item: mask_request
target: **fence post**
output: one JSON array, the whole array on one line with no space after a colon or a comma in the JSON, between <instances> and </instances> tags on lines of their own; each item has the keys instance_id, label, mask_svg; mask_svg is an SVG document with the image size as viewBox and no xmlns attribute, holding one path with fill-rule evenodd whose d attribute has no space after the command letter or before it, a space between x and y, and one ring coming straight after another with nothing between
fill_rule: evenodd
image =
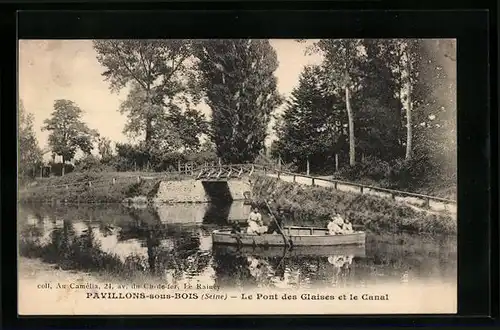
<instances>
[{"instance_id":1,"label":"fence post","mask_svg":"<svg viewBox=\"0 0 500 330\"><path fill-rule=\"evenodd\" d=\"M139 176L137 176L137 183L139 184L141 181L141 177Z\"/></svg>"},{"instance_id":2,"label":"fence post","mask_svg":"<svg viewBox=\"0 0 500 330\"><path fill-rule=\"evenodd\" d=\"M280 179L280 171L278 171L277 174L277 178Z\"/></svg>"},{"instance_id":3,"label":"fence post","mask_svg":"<svg viewBox=\"0 0 500 330\"><path fill-rule=\"evenodd\" d=\"M296 175L293 175L293 181L295 184L296 180Z\"/></svg>"},{"instance_id":4,"label":"fence post","mask_svg":"<svg viewBox=\"0 0 500 330\"><path fill-rule=\"evenodd\" d=\"M360 186L360 193L363 194L364 187L362 186Z\"/></svg>"},{"instance_id":5,"label":"fence post","mask_svg":"<svg viewBox=\"0 0 500 330\"><path fill-rule=\"evenodd\" d=\"M394 201L395 200L395 196L396 197L394 193L391 193L391 197Z\"/></svg>"},{"instance_id":6,"label":"fence post","mask_svg":"<svg viewBox=\"0 0 500 330\"><path fill-rule=\"evenodd\" d=\"M430 198L426 198L425 200L425 204L427 208L430 208Z\"/></svg>"},{"instance_id":7,"label":"fence post","mask_svg":"<svg viewBox=\"0 0 500 330\"><path fill-rule=\"evenodd\" d=\"M337 190L338 190L337 185L337 181L335 181L334 184L334 189Z\"/></svg>"},{"instance_id":8,"label":"fence post","mask_svg":"<svg viewBox=\"0 0 500 330\"><path fill-rule=\"evenodd\" d=\"M88 183L89 188L90 187L92 186L92 182L90 180Z\"/></svg>"},{"instance_id":9,"label":"fence post","mask_svg":"<svg viewBox=\"0 0 500 330\"><path fill-rule=\"evenodd\" d=\"M312 186L315 186L315 179L313 176L312 181Z\"/></svg>"},{"instance_id":10,"label":"fence post","mask_svg":"<svg viewBox=\"0 0 500 330\"><path fill-rule=\"evenodd\" d=\"M115 185L116 183L116 179L114 178L112 178L112 185Z\"/></svg>"}]
</instances>

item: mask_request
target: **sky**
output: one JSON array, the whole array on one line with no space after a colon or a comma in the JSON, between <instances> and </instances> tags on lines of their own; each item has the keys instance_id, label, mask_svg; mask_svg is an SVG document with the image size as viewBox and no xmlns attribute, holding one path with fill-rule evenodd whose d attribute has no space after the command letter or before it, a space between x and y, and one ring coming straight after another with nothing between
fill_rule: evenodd
<instances>
[{"instance_id":1,"label":"sky","mask_svg":"<svg viewBox=\"0 0 500 330\"><path fill-rule=\"evenodd\" d=\"M54 101L58 99L68 99L76 103L84 112L83 119L90 128L97 129L100 134L109 138L115 142L128 142L127 137L122 133L126 120L126 114L120 114L118 110L121 103L126 97L128 91L124 90L119 93L112 93L107 82L102 77L103 68L98 62L90 40L19 40L19 66L18 71L19 97L22 101L26 111L34 115L34 129L41 148L47 148L48 132L42 132L43 121L48 118L53 110ZM279 39L271 39L270 42L276 51L279 63L278 68L275 72L279 92L287 98L297 85L299 76L304 66L321 62L320 56L305 55L306 46L314 41L299 43L293 40ZM209 115L209 108L201 106L199 110Z\"/></svg>"}]
</instances>

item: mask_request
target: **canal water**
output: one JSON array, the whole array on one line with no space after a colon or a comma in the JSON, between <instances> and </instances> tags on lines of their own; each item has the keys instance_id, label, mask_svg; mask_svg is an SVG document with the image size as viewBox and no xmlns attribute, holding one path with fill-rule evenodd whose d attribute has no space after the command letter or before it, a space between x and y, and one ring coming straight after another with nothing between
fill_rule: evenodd
<instances>
[{"instance_id":1,"label":"canal water","mask_svg":"<svg viewBox=\"0 0 500 330\"><path fill-rule=\"evenodd\" d=\"M53 267L74 272L107 276L122 281L132 281L137 278L147 278L170 284L186 283L234 288L266 287L285 288L350 287L375 287L380 284L405 285L428 283L436 284L457 285L457 252L456 237L428 237L424 235L368 233L366 245L361 247L313 248L296 248L290 252L278 247L266 248L238 248L212 246L211 233L214 229L228 227L231 221L244 221L250 209L240 201L224 205L208 204L191 204L167 205L154 209L131 208L121 205L74 206L58 205L23 204L18 206L19 253L21 257L37 259Z\"/></svg>"}]
</instances>

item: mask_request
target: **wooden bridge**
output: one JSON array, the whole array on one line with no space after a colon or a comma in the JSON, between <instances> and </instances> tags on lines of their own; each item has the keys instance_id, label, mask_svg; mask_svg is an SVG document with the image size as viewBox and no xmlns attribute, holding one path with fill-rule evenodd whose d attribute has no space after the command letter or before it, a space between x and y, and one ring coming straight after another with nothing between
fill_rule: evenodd
<instances>
[{"instance_id":1,"label":"wooden bridge","mask_svg":"<svg viewBox=\"0 0 500 330\"><path fill-rule=\"evenodd\" d=\"M233 179L238 179L244 176L250 176L254 173L255 169L255 165L251 164L237 164L233 165L202 166L196 178L196 179L206 181L221 181Z\"/></svg>"}]
</instances>

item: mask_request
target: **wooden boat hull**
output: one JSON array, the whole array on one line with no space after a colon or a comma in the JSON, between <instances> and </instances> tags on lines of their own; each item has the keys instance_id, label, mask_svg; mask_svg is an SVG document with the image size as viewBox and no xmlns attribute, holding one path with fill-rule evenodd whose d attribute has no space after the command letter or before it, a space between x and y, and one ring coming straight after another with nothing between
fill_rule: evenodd
<instances>
[{"instance_id":1,"label":"wooden boat hull","mask_svg":"<svg viewBox=\"0 0 500 330\"><path fill-rule=\"evenodd\" d=\"M218 255L234 255L238 254L245 255L252 255L267 258L273 258L286 256L289 257L326 257L344 255L344 256L365 257L366 255L366 250L364 245L346 245L324 246L299 246L289 249L283 246L243 246L239 247L235 245L226 245L220 244L213 247L214 253Z\"/></svg>"},{"instance_id":2,"label":"wooden boat hull","mask_svg":"<svg viewBox=\"0 0 500 330\"><path fill-rule=\"evenodd\" d=\"M355 232L351 234L335 235L328 235L328 231L322 228L304 227L285 227L284 232L287 239L293 247L298 246L326 246L351 245L361 245L365 244L365 233L361 231ZM228 230L216 230L212 232L212 238L213 244L221 244L251 246L283 246L287 245L282 234L261 234L261 235L242 233L232 233Z\"/></svg>"}]
</instances>

